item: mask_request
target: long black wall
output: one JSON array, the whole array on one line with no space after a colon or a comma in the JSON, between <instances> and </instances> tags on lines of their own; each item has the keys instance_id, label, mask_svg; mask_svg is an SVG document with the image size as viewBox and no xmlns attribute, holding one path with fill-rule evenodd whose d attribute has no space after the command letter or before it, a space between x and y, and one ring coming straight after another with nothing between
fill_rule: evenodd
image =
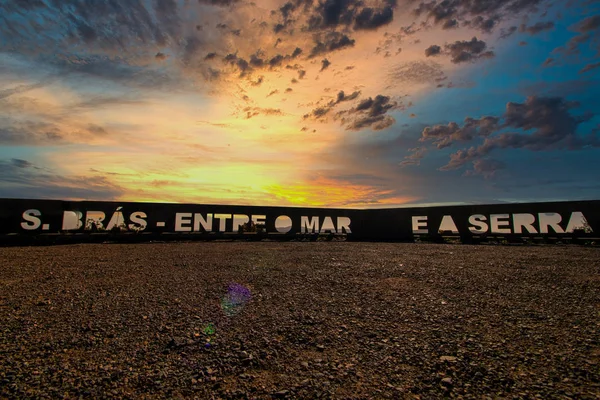
<instances>
[{"instance_id":1,"label":"long black wall","mask_svg":"<svg viewBox=\"0 0 600 400\"><path fill-rule=\"evenodd\" d=\"M265 227L261 237L288 239L304 235L329 234L345 234L349 240L411 241L417 236L435 237L442 235L458 236L465 240L490 236L513 237L600 237L600 201L586 201L450 206L359 210L347 209L180 204L116 202L0 199L0 243L23 237L86 237L100 233L109 233L113 239L147 235L154 236L191 235L208 238L237 237L239 225L251 220Z\"/></svg>"}]
</instances>

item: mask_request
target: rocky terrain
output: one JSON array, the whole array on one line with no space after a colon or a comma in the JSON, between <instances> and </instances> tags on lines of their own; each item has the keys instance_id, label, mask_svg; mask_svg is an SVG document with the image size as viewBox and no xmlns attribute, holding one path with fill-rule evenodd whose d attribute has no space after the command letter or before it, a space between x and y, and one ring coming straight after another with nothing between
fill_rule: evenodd
<instances>
[{"instance_id":1,"label":"rocky terrain","mask_svg":"<svg viewBox=\"0 0 600 400\"><path fill-rule=\"evenodd\" d=\"M371 398L566 398L591 399L600 397L600 249L575 246L487 246L332 242L302 243L193 242L189 243L103 244L0 248L0 398L258 398L308 398L364 399Z\"/></svg>"}]
</instances>

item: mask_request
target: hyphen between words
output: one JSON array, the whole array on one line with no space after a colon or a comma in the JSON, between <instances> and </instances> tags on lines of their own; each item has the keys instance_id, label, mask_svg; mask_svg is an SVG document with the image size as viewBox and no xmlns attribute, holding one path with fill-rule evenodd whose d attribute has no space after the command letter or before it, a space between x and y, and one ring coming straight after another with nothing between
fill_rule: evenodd
<instances>
[{"instance_id":1,"label":"hyphen between words","mask_svg":"<svg viewBox=\"0 0 600 400\"><path fill-rule=\"evenodd\" d=\"M61 230L66 231L86 230L91 231L111 231L118 230L145 231L151 223L157 227L176 232L238 232L241 226L248 224L266 227L267 215L255 215L219 213L175 213L173 224L162 221L150 221L148 215L141 211L132 212L126 217L120 206L109 217L102 211L63 211ZM558 213L538 213L537 215L528 213L498 214L475 214L468 217L469 231L474 234L520 234L571 233L585 228L586 232L592 232L582 212L572 212L565 228L562 215ZM351 218L346 216L300 216L299 220L294 221L286 215L280 215L275 220L275 231L270 233L287 233L294 227L300 226L300 233L334 233L338 234L351 233ZM42 213L36 209L28 209L22 215L21 228L28 231L41 230L51 230L50 225L42 221ZM430 231L427 216L412 216L412 233L417 234L426 234ZM437 231L460 233L451 215L444 215Z\"/></svg>"}]
</instances>

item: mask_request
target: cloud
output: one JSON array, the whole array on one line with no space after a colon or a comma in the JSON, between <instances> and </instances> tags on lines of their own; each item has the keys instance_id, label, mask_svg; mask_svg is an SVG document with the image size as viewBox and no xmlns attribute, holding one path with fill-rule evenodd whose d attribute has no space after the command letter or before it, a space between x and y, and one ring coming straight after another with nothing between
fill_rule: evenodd
<instances>
[{"instance_id":1,"label":"cloud","mask_svg":"<svg viewBox=\"0 0 600 400\"><path fill-rule=\"evenodd\" d=\"M565 55L573 55L581 53L579 47L584 43L588 42L591 39L596 39L598 36L598 31L600 27L600 15L593 15L585 18L570 27L572 31L578 32L578 34L570 39L565 45L554 50L555 53L562 53Z\"/></svg>"},{"instance_id":2,"label":"cloud","mask_svg":"<svg viewBox=\"0 0 600 400\"><path fill-rule=\"evenodd\" d=\"M392 99L388 96L378 95L374 98L370 97L361 101L357 106L351 109L337 113L343 116L341 120L346 126L346 130L361 130L368 127L374 130L382 130L389 127L395 123L395 119L387 114L387 112L397 108L399 103L390 100Z\"/></svg>"},{"instance_id":3,"label":"cloud","mask_svg":"<svg viewBox=\"0 0 600 400\"><path fill-rule=\"evenodd\" d=\"M0 197L9 198L54 199L93 200L114 200L124 194L124 190L111 182L104 176L64 176L57 174L46 168L40 167L26 160L13 158L8 160L0 160Z\"/></svg>"},{"instance_id":4,"label":"cloud","mask_svg":"<svg viewBox=\"0 0 600 400\"><path fill-rule=\"evenodd\" d=\"M441 47L437 45L432 45L425 50L425 55L428 57L438 55L441 53Z\"/></svg>"},{"instance_id":5,"label":"cloud","mask_svg":"<svg viewBox=\"0 0 600 400\"><path fill-rule=\"evenodd\" d=\"M443 71L441 65L431 60L427 60L425 61L413 61L397 65L392 69L388 75L388 81L390 85L411 84L432 84L440 82L446 79L446 76Z\"/></svg>"},{"instance_id":6,"label":"cloud","mask_svg":"<svg viewBox=\"0 0 600 400\"><path fill-rule=\"evenodd\" d=\"M423 142L432 140L434 145L439 149L451 146L456 141L468 141L472 140L476 137L487 137L499 128L499 118L491 116L486 116L478 119L467 117L462 127L455 122L451 122L447 125L438 125L427 127L423 130L421 139L419 140Z\"/></svg>"},{"instance_id":7,"label":"cloud","mask_svg":"<svg viewBox=\"0 0 600 400\"><path fill-rule=\"evenodd\" d=\"M328 68L331 64L331 62L327 59L323 59L321 62L321 68L320 70L321 72Z\"/></svg>"},{"instance_id":8,"label":"cloud","mask_svg":"<svg viewBox=\"0 0 600 400\"><path fill-rule=\"evenodd\" d=\"M427 148L423 147L418 147L416 148L412 148L408 150L413 153L403 158L405 159L398 164L403 167L414 165L415 166L419 166L421 161L424 157L427 152Z\"/></svg>"},{"instance_id":9,"label":"cloud","mask_svg":"<svg viewBox=\"0 0 600 400\"><path fill-rule=\"evenodd\" d=\"M583 73L584 73L595 69L600 67L600 62L596 63L589 64L585 66L578 72Z\"/></svg>"},{"instance_id":10,"label":"cloud","mask_svg":"<svg viewBox=\"0 0 600 400\"><path fill-rule=\"evenodd\" d=\"M19 85L12 88L4 89L0 90L0 99L4 99L16 94L20 94L43 87L51 83L51 80L48 79L41 82L30 84Z\"/></svg>"},{"instance_id":11,"label":"cloud","mask_svg":"<svg viewBox=\"0 0 600 400\"><path fill-rule=\"evenodd\" d=\"M388 24L393 21L396 4L396 0L389 0L383 1L381 6L377 7L365 7L363 1L359 0L328 0L321 1L313 8L311 13L308 17L307 29L311 31L323 30L340 27L347 29L351 27L355 30L374 30ZM287 7L286 12L292 7Z\"/></svg>"},{"instance_id":12,"label":"cloud","mask_svg":"<svg viewBox=\"0 0 600 400\"><path fill-rule=\"evenodd\" d=\"M591 119L593 115L588 113L581 116L575 116L571 114L571 109L578 107L577 103L569 102L559 97L545 97L529 96L524 103L509 102L506 106L506 110L502 117L503 122L495 123L488 125L487 136L482 145L458 151L450 156L450 162L440 170L450 170L459 168L466 163L486 156L495 150L509 148L536 151L561 150L577 150L587 147L600 147L598 132L593 131L585 135L577 135L577 129L579 125ZM446 135L454 135L468 127L468 122L462 128L453 125ZM439 137L431 134L437 130L433 128L424 128L423 137ZM505 129L517 129L525 132L499 132ZM474 135L468 135L459 137L466 140Z\"/></svg>"},{"instance_id":13,"label":"cloud","mask_svg":"<svg viewBox=\"0 0 600 400\"><path fill-rule=\"evenodd\" d=\"M502 28L501 30L500 39L505 39L513 35L518 30L517 26L512 26L507 29Z\"/></svg>"},{"instance_id":14,"label":"cloud","mask_svg":"<svg viewBox=\"0 0 600 400\"><path fill-rule=\"evenodd\" d=\"M467 170L464 175L467 176L474 176L481 175L486 179L490 179L495 177L498 171L506 168L506 164L503 162L498 160L487 158L482 159L478 159L473 161L473 170Z\"/></svg>"},{"instance_id":15,"label":"cloud","mask_svg":"<svg viewBox=\"0 0 600 400\"><path fill-rule=\"evenodd\" d=\"M7 124L0 125L0 144L7 145L44 146L42 145L56 145L65 143L64 133L57 124L43 122L31 121L12 121Z\"/></svg>"},{"instance_id":16,"label":"cloud","mask_svg":"<svg viewBox=\"0 0 600 400\"><path fill-rule=\"evenodd\" d=\"M456 64L466 62L471 62L483 58L489 58L494 57L494 53L491 51L485 51L487 46L485 42L474 37L469 41L457 41L451 44L447 44L444 46L446 50L451 56L451 61Z\"/></svg>"},{"instance_id":17,"label":"cloud","mask_svg":"<svg viewBox=\"0 0 600 400\"><path fill-rule=\"evenodd\" d=\"M436 56L441 54L445 54L451 56L451 61L456 64L468 62L473 62L479 59L491 58L495 56L494 51L486 51L487 46L485 42L474 37L469 41L456 41L453 43L443 45L445 46L443 52L441 46L435 45L429 46L425 51L426 57Z\"/></svg>"},{"instance_id":18,"label":"cloud","mask_svg":"<svg viewBox=\"0 0 600 400\"><path fill-rule=\"evenodd\" d=\"M394 14L393 7L390 5L378 10L370 7L363 8L355 17L354 30L374 30L378 28L388 24L393 20Z\"/></svg>"},{"instance_id":19,"label":"cloud","mask_svg":"<svg viewBox=\"0 0 600 400\"><path fill-rule=\"evenodd\" d=\"M346 95L344 91L340 91L337 96L336 103L337 104L347 101L351 101L359 97L361 93L360 91L356 91L349 95Z\"/></svg>"},{"instance_id":20,"label":"cloud","mask_svg":"<svg viewBox=\"0 0 600 400\"><path fill-rule=\"evenodd\" d=\"M323 117L329 113L335 106L343 102L351 101L356 99L360 96L361 92L360 91L356 91L349 95L348 95L343 91L339 91L337 95L335 100L330 100L326 105L318 107L314 109L308 114L304 115L304 119L312 118L315 119L319 119Z\"/></svg>"},{"instance_id":21,"label":"cloud","mask_svg":"<svg viewBox=\"0 0 600 400\"><path fill-rule=\"evenodd\" d=\"M554 28L555 24L551 21L546 21L548 22L538 22L535 24L531 26L526 26L525 24L521 24L520 28L520 32L526 32L530 34L530 35L534 35L544 31L550 30Z\"/></svg>"},{"instance_id":22,"label":"cloud","mask_svg":"<svg viewBox=\"0 0 600 400\"><path fill-rule=\"evenodd\" d=\"M155 55L155 59L161 61L165 60L169 57L167 55L161 52L159 52Z\"/></svg>"},{"instance_id":23,"label":"cloud","mask_svg":"<svg viewBox=\"0 0 600 400\"><path fill-rule=\"evenodd\" d=\"M432 1L422 1L413 12L417 16L425 16L427 21L432 20L434 25L442 26L443 29L451 29L461 23L466 26L470 26L483 32L490 33L499 22L505 19L509 19L525 11L534 11L535 7L545 0L490 0L482 1L460 0L446 0L440 1L434 0Z\"/></svg>"},{"instance_id":24,"label":"cloud","mask_svg":"<svg viewBox=\"0 0 600 400\"><path fill-rule=\"evenodd\" d=\"M277 116L284 115L284 114L281 109L270 108L252 107L247 107L242 110L246 113L246 119L249 119L255 116L261 115L270 116Z\"/></svg>"},{"instance_id":25,"label":"cloud","mask_svg":"<svg viewBox=\"0 0 600 400\"><path fill-rule=\"evenodd\" d=\"M333 31L328 33L323 36L317 35L314 40L315 41L315 45L312 49L308 57L311 58L331 52L349 47L353 47L355 44L355 40L342 33Z\"/></svg>"}]
</instances>

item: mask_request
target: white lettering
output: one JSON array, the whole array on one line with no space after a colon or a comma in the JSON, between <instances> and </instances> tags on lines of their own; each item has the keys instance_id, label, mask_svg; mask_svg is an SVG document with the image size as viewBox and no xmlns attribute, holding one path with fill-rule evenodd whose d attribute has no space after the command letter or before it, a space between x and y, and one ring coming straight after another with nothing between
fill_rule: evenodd
<instances>
[{"instance_id":1,"label":"white lettering","mask_svg":"<svg viewBox=\"0 0 600 400\"><path fill-rule=\"evenodd\" d=\"M525 213L520 214L513 214L513 225L515 234L521 234L523 226L527 231L529 233L537 234L536 228L532 225L535 223L535 216L531 214Z\"/></svg>"},{"instance_id":2,"label":"white lettering","mask_svg":"<svg viewBox=\"0 0 600 400\"><path fill-rule=\"evenodd\" d=\"M342 234L344 231L349 234L350 233L351 233L350 225L352 220L348 217L338 217L337 219L338 233Z\"/></svg>"},{"instance_id":3,"label":"white lettering","mask_svg":"<svg viewBox=\"0 0 600 400\"><path fill-rule=\"evenodd\" d=\"M42 221L37 217L41 216L41 212L36 209L29 209L22 214L22 218L26 221L21 223L21 227L26 230L34 230L40 227Z\"/></svg>"},{"instance_id":4,"label":"white lettering","mask_svg":"<svg viewBox=\"0 0 600 400\"><path fill-rule=\"evenodd\" d=\"M100 211L88 211L86 214L86 223L85 230L91 230L95 227L98 230L104 230L103 222L105 218L105 213Z\"/></svg>"},{"instance_id":5,"label":"white lettering","mask_svg":"<svg viewBox=\"0 0 600 400\"><path fill-rule=\"evenodd\" d=\"M176 213L175 230L175 231L180 232L188 232L192 230L192 226L184 226L184 224L191 224L192 213Z\"/></svg>"},{"instance_id":6,"label":"white lettering","mask_svg":"<svg viewBox=\"0 0 600 400\"><path fill-rule=\"evenodd\" d=\"M508 221L511 215L507 214L490 214L491 226L491 233L508 234L512 233L510 228L502 228L499 226L505 226L510 225L510 221Z\"/></svg>"},{"instance_id":7,"label":"white lettering","mask_svg":"<svg viewBox=\"0 0 600 400\"><path fill-rule=\"evenodd\" d=\"M311 218L309 222L309 217L305 216L301 216L301 233L307 233L318 232L319 226L319 217L316 216Z\"/></svg>"},{"instance_id":8,"label":"white lettering","mask_svg":"<svg viewBox=\"0 0 600 400\"><path fill-rule=\"evenodd\" d=\"M483 234L487 232L489 228L487 223L482 221L487 221L487 217L481 214L474 214L476 215L471 215L469 218L469 223L474 226L469 227L470 232L476 234Z\"/></svg>"},{"instance_id":9,"label":"white lettering","mask_svg":"<svg viewBox=\"0 0 600 400\"><path fill-rule=\"evenodd\" d=\"M324 233L328 231L332 233L337 233L336 227L335 226L331 217L327 216L324 220L320 230L320 233Z\"/></svg>"},{"instance_id":10,"label":"white lettering","mask_svg":"<svg viewBox=\"0 0 600 400\"><path fill-rule=\"evenodd\" d=\"M81 220L83 216L82 212L76 211L63 211L63 217L62 230L66 231L71 230L75 230L79 229L83 226L83 222Z\"/></svg>"},{"instance_id":11,"label":"white lettering","mask_svg":"<svg viewBox=\"0 0 600 400\"><path fill-rule=\"evenodd\" d=\"M200 226L202 226L203 231L206 232L212 232L213 218L213 214L211 213L207 214L206 220L200 213L195 213L194 216L194 226L193 230L196 231L200 231Z\"/></svg>"},{"instance_id":12,"label":"white lettering","mask_svg":"<svg viewBox=\"0 0 600 400\"><path fill-rule=\"evenodd\" d=\"M240 214L234 214L233 219L233 230L235 231L239 230L242 225L248 222L249 222L250 218L246 215Z\"/></svg>"},{"instance_id":13,"label":"white lettering","mask_svg":"<svg viewBox=\"0 0 600 400\"><path fill-rule=\"evenodd\" d=\"M112 216L106 228L109 231L115 229L113 228L117 228L120 230L126 230L126 226L125 221L123 214L120 210L122 209L122 207L118 207L115 212Z\"/></svg>"},{"instance_id":14,"label":"white lettering","mask_svg":"<svg viewBox=\"0 0 600 400\"><path fill-rule=\"evenodd\" d=\"M553 230L557 233L564 233L562 229L559 224L562 219L561 215L557 213L539 213L540 233L549 233L548 227L552 227Z\"/></svg>"},{"instance_id":15,"label":"white lettering","mask_svg":"<svg viewBox=\"0 0 600 400\"><path fill-rule=\"evenodd\" d=\"M568 225L565 232L568 233L573 233L575 229L583 229L587 233L594 233L590 226L587 220L582 212L572 212Z\"/></svg>"},{"instance_id":16,"label":"white lettering","mask_svg":"<svg viewBox=\"0 0 600 400\"><path fill-rule=\"evenodd\" d=\"M426 234L428 233L427 224L427 216L413 216L412 219L412 229L413 233L420 234Z\"/></svg>"},{"instance_id":17,"label":"white lettering","mask_svg":"<svg viewBox=\"0 0 600 400\"><path fill-rule=\"evenodd\" d=\"M144 212L135 212L131 214L130 219L132 223L133 224L129 224L129 229L135 231L141 231L145 230L147 226L147 222L143 219L148 217L147 216Z\"/></svg>"},{"instance_id":18,"label":"white lettering","mask_svg":"<svg viewBox=\"0 0 600 400\"><path fill-rule=\"evenodd\" d=\"M230 214L215 214L214 217L215 219L219 219L219 232L225 232L226 228L226 222L227 220L232 218L232 215Z\"/></svg>"},{"instance_id":19,"label":"white lettering","mask_svg":"<svg viewBox=\"0 0 600 400\"><path fill-rule=\"evenodd\" d=\"M458 234L459 232L451 215L444 215L441 222L439 229L439 231L452 231L453 234Z\"/></svg>"}]
</instances>

